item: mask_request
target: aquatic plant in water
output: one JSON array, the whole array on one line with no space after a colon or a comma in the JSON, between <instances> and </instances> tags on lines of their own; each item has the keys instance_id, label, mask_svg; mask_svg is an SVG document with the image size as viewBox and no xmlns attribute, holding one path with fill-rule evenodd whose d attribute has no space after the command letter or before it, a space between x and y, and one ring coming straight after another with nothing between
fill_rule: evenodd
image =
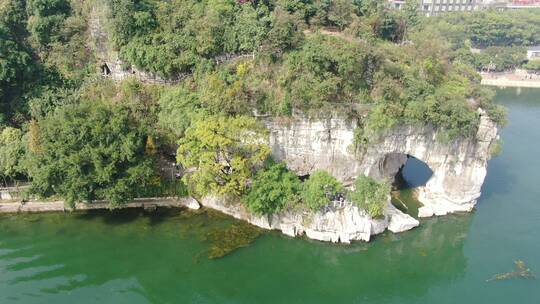
<instances>
[{"instance_id":1,"label":"aquatic plant in water","mask_svg":"<svg viewBox=\"0 0 540 304\"><path fill-rule=\"evenodd\" d=\"M530 279L535 277L531 270L530 269L526 267L525 263L521 260L518 260L514 262L516 266L516 268L514 271L505 273L497 274L490 279L486 280L487 281L500 280L504 280L516 278L521 278Z\"/></svg>"},{"instance_id":2,"label":"aquatic plant in water","mask_svg":"<svg viewBox=\"0 0 540 304\"><path fill-rule=\"evenodd\" d=\"M211 246L208 252L208 257L211 259L215 259L220 258L238 249L249 245L262 234L262 229L249 224L245 222L237 222L226 228L217 228L213 229L206 235L206 239L212 242Z\"/></svg>"}]
</instances>

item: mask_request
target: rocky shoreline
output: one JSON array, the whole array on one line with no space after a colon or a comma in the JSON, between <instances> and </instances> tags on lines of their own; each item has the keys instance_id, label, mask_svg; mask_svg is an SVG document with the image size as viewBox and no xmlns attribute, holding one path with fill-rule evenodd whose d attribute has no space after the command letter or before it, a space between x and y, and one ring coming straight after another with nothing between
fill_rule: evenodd
<instances>
[{"instance_id":1,"label":"rocky shoreline","mask_svg":"<svg viewBox=\"0 0 540 304\"><path fill-rule=\"evenodd\" d=\"M402 212L389 203L384 217L377 219L371 217L363 210L347 202L335 203L315 213L301 210L289 210L266 216L255 215L248 211L242 204L229 202L222 198L208 197L201 200L202 206L211 209L216 210L238 219L247 221L251 224L264 229L273 230L279 230L284 234L294 237L305 236L315 240L338 243L349 243L353 241L369 241L372 235L380 234L387 229L392 232L397 233L409 230L419 225L419 221ZM105 202L96 202L91 204L77 203L74 209L67 208L63 201L31 201L26 203L0 202L0 214L5 213L58 212L89 210L109 209L109 204ZM173 198L151 198L137 199L127 204L122 208L143 208L147 210L153 210L159 207L176 208L182 207L196 210L201 208L201 204L191 197L177 199Z\"/></svg>"},{"instance_id":2,"label":"rocky shoreline","mask_svg":"<svg viewBox=\"0 0 540 304\"><path fill-rule=\"evenodd\" d=\"M270 230L279 230L284 234L292 237L303 236L316 240L337 243L350 243L354 241L369 241L372 235L380 234L387 229L393 233L397 233L409 230L419 225L419 221L395 208L389 201L383 218L373 218L364 211L348 202L340 203L335 203L314 213L301 210L286 210L270 215L255 215L250 212L241 204L229 202L223 198L207 197L200 202L203 206L216 210L259 227Z\"/></svg>"}]
</instances>

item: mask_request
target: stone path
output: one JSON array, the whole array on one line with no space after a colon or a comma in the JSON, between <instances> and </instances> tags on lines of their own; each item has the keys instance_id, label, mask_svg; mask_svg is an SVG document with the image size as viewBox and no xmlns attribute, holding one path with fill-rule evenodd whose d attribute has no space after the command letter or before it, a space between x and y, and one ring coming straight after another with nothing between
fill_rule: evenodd
<instances>
[{"instance_id":1,"label":"stone path","mask_svg":"<svg viewBox=\"0 0 540 304\"><path fill-rule=\"evenodd\" d=\"M32 201L24 203L0 201L0 213L42 212L72 211L70 208L66 207L64 201L52 201L48 202L40 201ZM186 207L192 209L199 209L201 205L194 199L190 197L181 199L171 198L149 198L137 199L127 204L122 208L137 208L154 209L158 207ZM109 204L106 202L96 202L91 204L77 203L74 210L84 210L109 209Z\"/></svg>"}]
</instances>

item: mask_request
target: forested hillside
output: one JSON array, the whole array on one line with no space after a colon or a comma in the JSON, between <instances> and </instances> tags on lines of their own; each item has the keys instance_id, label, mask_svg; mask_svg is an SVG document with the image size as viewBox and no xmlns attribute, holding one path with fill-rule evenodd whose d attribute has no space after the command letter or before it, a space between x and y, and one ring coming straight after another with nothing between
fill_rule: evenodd
<instances>
[{"instance_id":1,"label":"forested hillside","mask_svg":"<svg viewBox=\"0 0 540 304\"><path fill-rule=\"evenodd\" d=\"M96 1L68 0L2 0L0 9L0 175L5 183L28 181L32 183L31 194L40 197L61 197L70 203L106 199L116 207L137 196L184 194L187 187L191 195L224 194L240 198L257 213L272 213L292 202L303 202L314 208L324 205L326 194L317 188L318 179L342 189L338 182L321 172L310 184L302 183L283 166L268 160L269 150L265 143L266 130L254 116L326 115L339 110L359 120L356 149L361 153L362 147L378 137L384 130L404 124L430 124L444 131L441 141L474 134L479 122L478 107L484 108L497 123L504 124L504 111L491 103L492 93L481 86L468 46L533 45L540 40L536 15L529 16L532 25L522 20L515 22L500 13L488 13L503 19L510 29L519 28L519 34L511 41L501 40L497 30L484 31L486 17L478 14L427 20L419 14L413 0L401 11L392 10L377 0L237 0L118 0ZM143 83L134 78L116 82L102 74L88 27L90 14L94 5L108 5L111 42L124 64L169 79L181 74L191 75L176 85L152 85ZM178 148L177 159L181 167L194 169L180 181L169 181L163 172L163 166L175 160L171 153ZM372 197L387 187L360 178L358 183L373 188ZM224 63L216 60L220 55L253 55ZM350 196L363 205L370 194L358 193ZM263 193L276 193L267 198Z\"/></svg>"},{"instance_id":2,"label":"forested hillside","mask_svg":"<svg viewBox=\"0 0 540 304\"><path fill-rule=\"evenodd\" d=\"M471 13L446 14L440 18L426 18L422 27L428 30L433 30L442 34L452 45L452 49L460 60L478 69L485 69L489 66L490 70L501 71L509 70L523 66L531 70L540 70L539 66L532 61L527 65L526 54L526 47L540 45L540 10L536 9L529 10L511 10L503 12L491 11L478 11ZM471 53L471 47L482 51L475 54Z\"/></svg>"}]
</instances>

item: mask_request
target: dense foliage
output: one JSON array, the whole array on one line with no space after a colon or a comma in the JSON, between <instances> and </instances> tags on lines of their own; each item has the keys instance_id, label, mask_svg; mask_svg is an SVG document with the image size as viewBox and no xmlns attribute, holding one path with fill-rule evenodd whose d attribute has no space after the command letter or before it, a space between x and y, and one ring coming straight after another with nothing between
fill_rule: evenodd
<instances>
[{"instance_id":1,"label":"dense foliage","mask_svg":"<svg viewBox=\"0 0 540 304\"><path fill-rule=\"evenodd\" d=\"M365 209L372 217L378 217L383 216L389 197L391 188L389 182L378 182L372 178L361 175L356 180L354 187L354 191L351 191L348 196L353 203L357 204L359 208Z\"/></svg>"},{"instance_id":2,"label":"dense foliage","mask_svg":"<svg viewBox=\"0 0 540 304\"><path fill-rule=\"evenodd\" d=\"M83 17L84 2L80 0L34 0L30 1L6 0L0 4L0 125L5 124L20 126L30 117L28 104L33 100L38 101L42 99L65 98L64 90L72 88L81 83L83 77L89 73L88 67L92 62L92 54L85 45L86 41L85 33L87 25Z\"/></svg>"},{"instance_id":3,"label":"dense foliage","mask_svg":"<svg viewBox=\"0 0 540 304\"><path fill-rule=\"evenodd\" d=\"M247 193L243 200L246 206L252 211L258 214L270 214L281 211L287 205L294 205L298 200L298 194L302 186L298 177L287 169L285 163L276 163L270 162L264 168L257 172Z\"/></svg>"},{"instance_id":4,"label":"dense foliage","mask_svg":"<svg viewBox=\"0 0 540 304\"><path fill-rule=\"evenodd\" d=\"M453 43L465 43L469 40L473 46L483 48L491 46L521 46L536 45L540 44L540 11L533 9L525 9L521 10L511 10L502 12L494 10L486 10L471 12L446 14L441 18L425 18L423 28L437 28L447 39Z\"/></svg>"},{"instance_id":5,"label":"dense foliage","mask_svg":"<svg viewBox=\"0 0 540 304\"><path fill-rule=\"evenodd\" d=\"M540 71L540 60L532 60L523 66L524 69L535 71Z\"/></svg>"},{"instance_id":6,"label":"dense foliage","mask_svg":"<svg viewBox=\"0 0 540 304\"><path fill-rule=\"evenodd\" d=\"M284 0L272 1L237 1L231 0L215 1L175 0L171 1L147 0L111 0L112 25L116 47L120 50L123 59L142 69L154 72L162 76L174 77L180 73L193 71L198 68L207 69L215 64L214 59L221 55L265 51L275 56L298 45L303 37L302 28L309 26L331 26L342 29L351 24L369 28L374 36L393 41L399 41L403 38L408 16L388 9L373 0L355 1ZM366 17L361 20L358 16Z\"/></svg>"},{"instance_id":7,"label":"dense foliage","mask_svg":"<svg viewBox=\"0 0 540 304\"><path fill-rule=\"evenodd\" d=\"M177 157L178 162L188 169L195 168L194 172L186 175L186 181L191 187L194 194L201 195L211 194L239 196L244 193L249 179L256 170L268 156L270 151L265 143L266 129L254 118L242 116L235 117L211 116L196 120L191 127L186 130L185 136L179 142Z\"/></svg>"},{"instance_id":8,"label":"dense foliage","mask_svg":"<svg viewBox=\"0 0 540 304\"><path fill-rule=\"evenodd\" d=\"M23 176L25 171L21 161L24 157L24 149L23 134L21 130L9 127L7 127L0 131L0 177L3 182L11 181Z\"/></svg>"},{"instance_id":9,"label":"dense foliage","mask_svg":"<svg viewBox=\"0 0 540 304\"><path fill-rule=\"evenodd\" d=\"M425 19L418 12L417 1L408 1L402 11L389 9L385 0L279 0L257 1L213 0L3 0L0 6L0 177L9 182L24 179L32 182L34 191L41 196L59 196L70 202L108 199L115 207L134 197L169 192L166 188L180 188L185 193L184 184L174 180L175 173L185 173L183 179L193 195L230 195L238 197L257 213L279 212L289 201L317 210L343 191L342 186L326 172L316 172L303 184L281 164L262 166L270 152L264 126L251 116L332 115L337 112L357 119L357 149L400 124L430 124L441 129L444 141L474 133L479 121L478 107L483 107L496 122L504 123L504 111L491 103L491 93L480 86L480 79L475 69L505 70L519 65L523 62L522 46L539 44L537 12L479 12ZM114 43L108 49L117 51L123 64L167 78L183 80L170 86L144 84L134 78L116 82L98 75L98 62L106 61L90 35L100 24ZM381 213L377 206L364 200L361 204L376 214ZM366 182L367 191L378 193L384 190ZM484 47L484 52L472 54L470 47ZM175 156L182 169L170 168ZM537 69L532 61L527 68Z\"/></svg>"},{"instance_id":10,"label":"dense foliage","mask_svg":"<svg viewBox=\"0 0 540 304\"><path fill-rule=\"evenodd\" d=\"M14 0L2 2L0 9L0 125L8 123L17 119L16 117L21 113L24 106L21 101L21 96L28 88L29 76L33 75L34 69L32 55L31 51L24 39L26 34L25 25L26 16L24 5L20 1Z\"/></svg>"},{"instance_id":11,"label":"dense foliage","mask_svg":"<svg viewBox=\"0 0 540 304\"><path fill-rule=\"evenodd\" d=\"M69 204L85 201L89 202L101 199L109 201L112 206L116 207L134 197L138 188L146 186L152 173L151 161L145 154L145 136L136 125L128 109L122 106L104 104L99 102L81 102L80 104L63 107L37 124L37 144L30 150L28 172L32 180L32 191L43 198L59 194Z\"/></svg>"},{"instance_id":12,"label":"dense foliage","mask_svg":"<svg viewBox=\"0 0 540 304\"><path fill-rule=\"evenodd\" d=\"M311 174L308 180L303 183L301 193L302 202L305 203L308 208L315 211L326 205L330 204L333 200L337 199L338 194L342 194L346 191L341 183L326 171L318 170Z\"/></svg>"},{"instance_id":13,"label":"dense foliage","mask_svg":"<svg viewBox=\"0 0 540 304\"><path fill-rule=\"evenodd\" d=\"M529 9L531 10L514 10L504 11L486 10L471 12L446 14L439 18L426 18L414 31L435 31L451 44L452 55L457 60L469 63L479 69L494 71L501 71L510 70L520 66L525 60L525 47L540 44L540 10ZM470 47L479 49L480 53L471 53Z\"/></svg>"},{"instance_id":14,"label":"dense foliage","mask_svg":"<svg viewBox=\"0 0 540 304\"><path fill-rule=\"evenodd\" d=\"M264 4L253 5L249 2L239 6L235 1L188 1L182 0L166 1L148 1L142 0L130 1L112 0L112 8L114 39L117 46L121 51L122 58L143 69L154 72L163 76L173 76L179 73L193 70L195 67L212 65L214 57L225 53L251 52L257 49L268 32L271 20L268 6Z\"/></svg>"},{"instance_id":15,"label":"dense foliage","mask_svg":"<svg viewBox=\"0 0 540 304\"><path fill-rule=\"evenodd\" d=\"M520 65L526 61L526 51L524 47L505 47L494 46L486 48L479 53L474 55L474 64L476 68L480 70L501 71L512 70L521 66Z\"/></svg>"}]
</instances>

